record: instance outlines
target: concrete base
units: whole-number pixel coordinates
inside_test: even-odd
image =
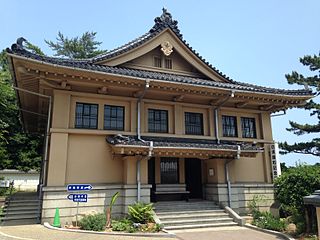
[[[260,184],[237,183],[235,184],[231,184],[231,208],[239,214],[246,214],[249,210],[248,205],[254,196],[261,196],[262,200],[257,202],[261,211],[265,211],[270,210],[270,206],[274,203],[274,189],[273,184]],[[204,188],[205,188],[205,199],[227,206],[228,204],[228,197],[227,184],[206,184]]]
[[[93,189],[88,192],[88,203],[79,203],[78,211],[79,219],[86,214],[95,213],[103,213],[109,205],[111,198],[116,192],[120,193],[118,198],[113,208],[112,213],[114,217],[119,217],[125,215],[129,206],[137,201],[137,185],[108,184],[109,185],[93,185]],[[42,216],[41,221],[42,223],[47,222],[52,223],[54,218],[56,208],[59,208],[61,224],[70,224],[76,220],[77,208],[77,203],[67,199],[67,196],[72,192],[67,192],[66,187],[46,187],[42,190],[44,191],[43,199]],[[141,202],[150,203],[150,191],[151,185],[141,185]]]

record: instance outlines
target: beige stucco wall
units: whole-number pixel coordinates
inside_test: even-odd
[[[122,134],[136,135],[136,98],[80,93],[55,90],[54,94],[53,115],[51,133],[48,180],[48,186],[60,186],[70,183],[121,183],[134,184],[136,180],[136,159],[123,159],[119,157],[112,157],[111,150],[105,140],[106,135],[122,133],[119,131],[108,131],[103,129],[104,105],[107,104],[125,107],[125,128]],[[143,135],[154,136],[183,137],[209,139],[215,139],[213,107],[205,105],[144,99],[142,103],[141,127]],[[226,108],[220,108],[219,113],[220,138],[224,140],[255,141],[267,150],[269,145],[264,145],[272,142],[271,123],[269,114],[260,111]],[[257,154],[257,158],[247,158],[243,157],[230,163],[231,182],[271,182],[270,171],[270,161],[268,151]],[[74,129],[75,115],[75,107],[77,102],[99,104],[98,129]],[[149,108],[167,110],[169,119],[169,133],[165,134],[148,133],[148,122],[147,113]],[[203,181],[209,183],[225,183],[223,158],[213,160],[204,160],[203,165]],[[184,122],[184,112],[198,112],[203,114],[204,136],[185,135]],[[236,116],[238,120],[238,138],[228,138],[222,137],[221,115],[229,115]],[[254,117],[256,121],[257,139],[241,139],[241,124],[240,117]],[[147,163],[142,161],[142,182],[147,184]],[[184,184],[184,179],[183,160],[180,160],[180,182]],[[207,176],[210,167],[216,171],[214,176]],[[156,172],[156,182],[160,184],[160,173]],[[156,158],[156,169],[160,169],[160,160]]]
[[[106,143],[104,136],[84,135],[73,135],[73,134],[69,136],[69,141],[68,162],[66,172],[66,183],[121,183],[123,178],[122,174],[123,162],[122,158],[113,158],[111,153],[110,148]]]

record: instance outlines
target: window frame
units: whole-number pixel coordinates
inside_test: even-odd
[[[164,68],[169,69],[173,69],[173,63],[172,58],[165,58],[164,61]]]
[[[223,137],[238,137],[238,131],[237,118],[236,116],[226,115],[222,115],[222,133]],[[233,124],[229,124],[231,123],[230,121],[226,122],[225,119],[229,118],[227,119],[232,119],[234,120]],[[231,129],[234,128],[234,135],[229,134],[228,132],[232,132]]]
[[[161,184],[179,184],[180,182],[180,175],[179,162],[179,158],[173,157],[160,157],[160,180]],[[163,171],[163,164],[166,162],[171,162],[169,161],[174,162],[172,161],[176,162],[176,166],[175,169],[176,171],[174,177],[175,178],[174,181],[171,181],[172,179],[170,175],[170,171]],[[173,172],[172,170],[171,173]]]
[[[162,60],[161,56],[153,56],[153,66],[157,68],[162,68]],[[159,63],[159,65],[155,64],[158,63]]]
[[[103,126],[104,130],[122,131],[126,130],[125,129],[125,107],[123,106],[112,105],[108,104],[104,104],[104,117]],[[122,120],[122,124],[121,128],[119,127],[118,126],[118,110],[122,109],[122,117],[121,122]],[[109,118],[106,114],[106,108],[109,107],[110,107],[110,115]],[[116,122],[116,127],[112,127],[112,125],[111,123],[114,119]],[[112,112],[115,107],[116,112],[116,116],[112,116]],[[110,127],[107,126],[108,121],[110,121]]]
[[[75,111],[75,122],[74,124],[75,128],[80,129],[98,129],[99,108],[99,104],[94,103],[90,103],[76,102]],[[94,106],[96,106],[96,114],[95,116],[91,116],[92,108]],[[84,115],[84,108],[87,106],[89,106],[89,114]],[[84,124],[84,117],[88,117],[89,119],[89,124],[87,125]],[[78,107],[82,104],[81,117],[77,116],[81,113],[78,113]],[[95,125],[91,126],[91,120],[94,119],[95,117]],[[81,121],[81,124],[78,124],[78,121]]]
[[[242,138],[257,138],[256,118],[252,117],[242,117],[240,118],[241,126]],[[250,125],[250,121],[252,121],[252,126]],[[243,125],[248,124],[245,126]]]
[[[184,120],[185,126],[185,134],[190,135],[204,135],[204,126],[203,117],[203,113],[195,112],[184,112],[185,122]],[[196,123],[190,122],[188,124],[187,119],[191,120],[191,118],[195,116],[195,115],[200,116],[200,126],[197,126]],[[196,128],[200,128],[200,132],[195,131]],[[190,126],[192,128],[193,126],[193,131],[190,130]],[[189,115],[189,118],[186,116]]]
[[[167,111],[169,110],[148,108],[148,132],[153,133],[169,133],[169,112]],[[166,118],[165,123],[166,129],[164,129],[162,130],[163,123],[161,122],[162,120],[162,113],[164,113],[166,114]],[[160,116],[160,120],[156,120],[156,112],[159,112]],[[153,118],[151,120],[150,115],[152,111]],[[156,126],[157,124],[160,125],[158,128]],[[149,122],[153,119],[153,123]],[[153,126],[152,128],[150,127]]]

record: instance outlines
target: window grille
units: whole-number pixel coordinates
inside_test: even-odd
[[[241,121],[242,137],[245,138],[256,138],[256,131],[255,118],[253,118],[241,117]]]
[[[160,161],[161,179],[161,183],[164,184],[174,184],[179,183],[179,162],[178,158],[161,158]]]
[[[154,58],[154,67],[161,68],[162,66],[162,61],[160,57],[156,56]]]
[[[168,111],[164,110],[153,109],[149,109],[148,112],[148,130],[149,132],[162,133],[168,133]]]
[[[124,131],[124,107],[120,106],[116,106],[106,105],[104,107],[104,129],[109,130],[113,130]]]
[[[172,59],[168,58],[166,58],[165,61],[165,68],[170,69],[172,69]]]
[[[95,129],[97,129],[98,119],[98,104],[77,103],[76,103],[76,113],[75,124],[75,128]]]
[[[237,120],[235,116],[222,116],[222,120],[223,136],[226,137],[236,137],[238,136],[237,129]]]
[[[197,113],[185,112],[185,132],[186,134],[195,135],[203,135],[203,114],[201,113]]]

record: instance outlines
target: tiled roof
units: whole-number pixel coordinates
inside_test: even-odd
[[[117,145],[134,146],[141,146],[148,147],[150,141],[153,141],[153,147],[159,147],[168,148],[172,147],[179,148],[192,148],[205,149],[226,150],[237,151],[239,145],[241,147],[241,151],[249,151],[258,152],[263,150],[263,148],[258,147],[254,145],[242,142],[222,141],[218,144],[216,140],[211,140],[195,139],[185,138],[163,137],[150,137],[144,136],[143,139],[145,142],[138,140],[137,137],[133,136],[113,135],[115,136],[107,136],[106,141],[110,144],[117,146]]]
[[[226,80],[231,82],[234,81],[214,67],[188,44],[183,38],[183,36],[180,32],[178,25],[178,21],[172,19],[172,15],[163,7],[163,12],[161,16],[154,19],[155,24],[148,32],[130,42],[110,51],[101,54],[91,59],[92,62],[95,63],[103,61],[114,57],[120,55],[133,49],[143,44],[149,40],[153,38],[159,34],[164,30],[168,28],[172,30],[176,35],[184,44],[187,48],[195,54],[198,58],[215,72]]]
[[[267,93],[283,95],[312,95],[312,91],[304,89],[298,90],[289,90],[270,88],[249,84],[234,81],[230,81],[230,83],[226,83],[218,82],[206,79],[203,79],[173,74],[151,71],[133,69],[121,67],[115,67],[97,64],[92,63],[90,60],[83,60],[59,58],[53,57],[43,56],[29,52],[23,47],[22,42],[25,41],[23,38],[19,38],[16,44],[11,45],[11,49],[7,48],[7,52],[16,55],[46,63],[67,67],[78,69],[82,69],[126,76],[165,81],[186,84],[191,84],[197,86],[205,86],[225,89],[228,90],[238,90],[243,91]]]

